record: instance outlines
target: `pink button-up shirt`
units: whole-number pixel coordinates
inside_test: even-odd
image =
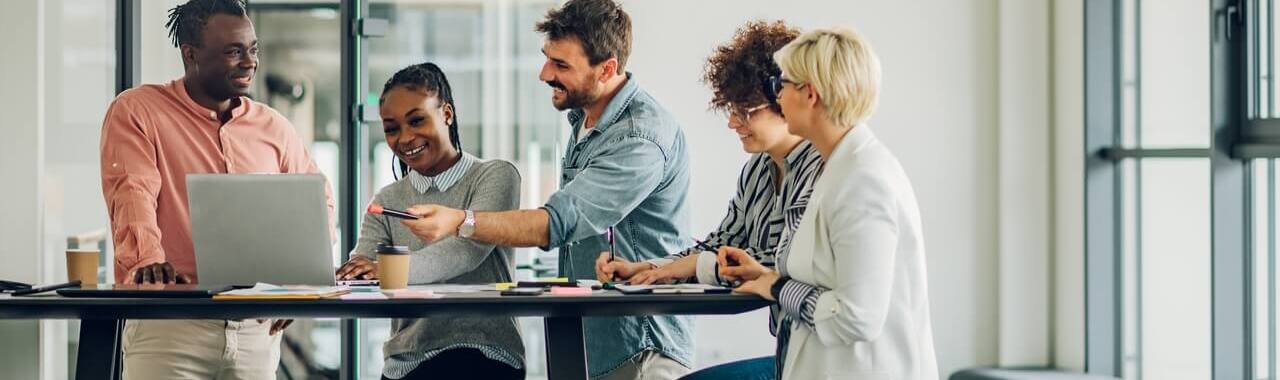
[[[179,273],[195,277],[197,272],[192,241],[186,187],[186,175],[190,173],[320,173],[289,120],[264,104],[242,97],[230,120],[223,124],[219,120],[216,112],[202,107],[190,99],[181,78],[162,85],[145,85],[123,92],[115,99],[106,113],[100,146],[102,187],[110,218],[115,248],[115,277],[117,283],[129,283],[134,270],[153,263],[170,262]],[[326,183],[330,221],[332,226],[334,206],[332,195]]]

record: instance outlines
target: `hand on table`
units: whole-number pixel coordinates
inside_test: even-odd
[[[361,255],[354,255],[336,271],[336,278],[339,280],[345,280],[360,279],[364,280],[373,279],[377,279],[377,273],[378,263]]]
[[[164,262],[144,266],[134,270],[131,276],[133,283],[140,284],[189,284],[194,282],[192,278],[188,275],[180,273],[169,263]]]
[[[668,265],[658,267],[640,272],[630,278],[630,283],[634,285],[665,284],[670,284],[682,279],[688,278],[689,276],[679,274],[674,270],[673,265]]]
[[[780,277],[778,273],[771,270],[766,273],[762,274],[755,279],[744,282],[738,287],[733,290],[734,293],[745,294],[755,294],[769,301],[776,301],[772,294],[772,287]]]
[[[612,255],[608,251],[604,251],[597,257],[595,268],[598,280],[604,282],[621,281],[631,279],[632,277],[650,270],[654,267],[647,262],[633,263]],[[610,262],[610,257],[614,258]]]
[[[764,266],[757,261],[752,256],[742,249],[725,246],[718,249],[717,258],[720,267],[719,272],[722,279],[729,281],[737,280],[744,281],[749,281],[754,280],[767,273],[773,273],[774,271]]]

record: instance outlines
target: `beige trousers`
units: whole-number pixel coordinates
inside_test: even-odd
[[[252,320],[235,321],[213,320],[127,320],[122,335],[123,380],[179,379],[206,380],[274,379],[280,358],[280,334],[269,336],[270,320],[263,323]]]
[[[672,380],[677,379],[691,372],[691,369],[660,353],[652,351],[646,351],[629,360],[620,367],[605,375],[593,379],[596,380]]]

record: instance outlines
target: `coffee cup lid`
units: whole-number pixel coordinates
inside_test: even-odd
[[[408,246],[391,245],[379,243],[377,246],[376,252],[379,254],[406,254],[410,253]]]

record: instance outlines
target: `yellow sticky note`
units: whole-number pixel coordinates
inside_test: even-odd
[[[501,291],[516,287],[515,283],[506,282],[508,283],[496,283],[495,285],[497,290]]]

